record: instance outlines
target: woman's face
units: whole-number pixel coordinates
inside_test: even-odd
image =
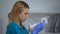
[[[25,21],[28,17],[29,10],[30,9],[26,8],[19,14],[18,15],[18,16],[21,21]]]

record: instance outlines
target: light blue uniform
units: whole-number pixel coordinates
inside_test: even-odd
[[[17,23],[13,22],[11,22],[7,27],[7,29],[6,34],[29,34],[25,27],[21,28]]]

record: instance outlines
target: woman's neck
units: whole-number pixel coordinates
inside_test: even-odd
[[[17,18],[15,18],[14,21],[15,22],[20,26],[22,27],[22,21]]]

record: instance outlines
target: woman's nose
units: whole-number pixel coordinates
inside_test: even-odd
[[[30,17],[28,16],[27,14],[26,18]]]

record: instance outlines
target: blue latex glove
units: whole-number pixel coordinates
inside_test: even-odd
[[[44,23],[46,21],[42,20],[44,21],[41,21],[41,23],[37,24],[33,30],[31,34],[38,34],[38,32],[39,32],[43,29]]]

